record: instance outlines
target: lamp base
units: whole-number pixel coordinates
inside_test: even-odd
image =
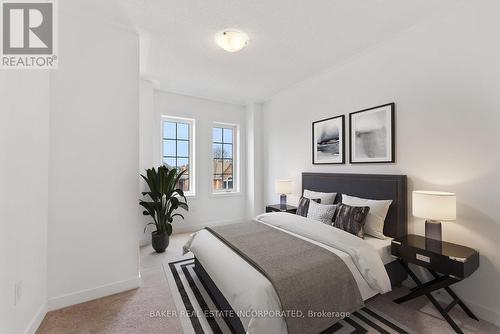
[[[430,220],[426,220],[425,225],[425,237],[429,239],[432,239],[440,241],[442,240],[442,225],[440,221]]]
[[[442,252],[442,229],[441,222],[433,220],[426,220],[425,225],[425,238],[426,236],[425,243],[426,249],[433,252],[440,253]]]
[[[282,211],[286,211],[287,207],[287,198],[286,194],[281,194],[280,197],[280,208]]]

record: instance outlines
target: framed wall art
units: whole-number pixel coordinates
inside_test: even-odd
[[[390,163],[395,162],[395,126],[394,117],[395,103],[387,104],[355,112],[349,114],[350,140],[350,163]]]
[[[312,154],[313,164],[341,164],[345,163],[345,115],[334,117],[317,121],[312,123]]]

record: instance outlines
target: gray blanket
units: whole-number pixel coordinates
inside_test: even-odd
[[[255,221],[250,222],[206,228],[208,230],[259,271],[271,282],[280,300],[282,308],[282,315],[285,319],[289,334],[319,333],[331,326],[342,318],[346,312],[350,313],[361,308],[363,303],[357,284],[349,269],[339,256],[319,246],[279,230]]]

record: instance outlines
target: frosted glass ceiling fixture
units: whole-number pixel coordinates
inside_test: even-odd
[[[215,42],[223,49],[229,52],[236,52],[240,50],[247,45],[249,38],[247,34],[241,31],[230,29],[232,30],[227,30],[221,31],[215,34]]]

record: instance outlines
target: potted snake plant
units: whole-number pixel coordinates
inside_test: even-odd
[[[148,225],[154,225],[156,230],[152,232],[152,245],[155,251],[159,253],[164,252],[169,243],[169,238],[172,233],[172,223],[174,218],[177,217],[184,219],[183,215],[175,212],[180,208],[188,210],[187,200],[182,189],[177,188],[178,182],[185,171],[178,172],[176,168],[170,169],[165,166],[161,166],[156,169],[154,167],[146,170],[146,175],[141,175],[149,187],[149,191],[141,193],[144,196],[150,197],[146,200],[140,200],[139,204],[144,208],[143,215],[149,216],[154,220],[145,226],[144,233]]]

